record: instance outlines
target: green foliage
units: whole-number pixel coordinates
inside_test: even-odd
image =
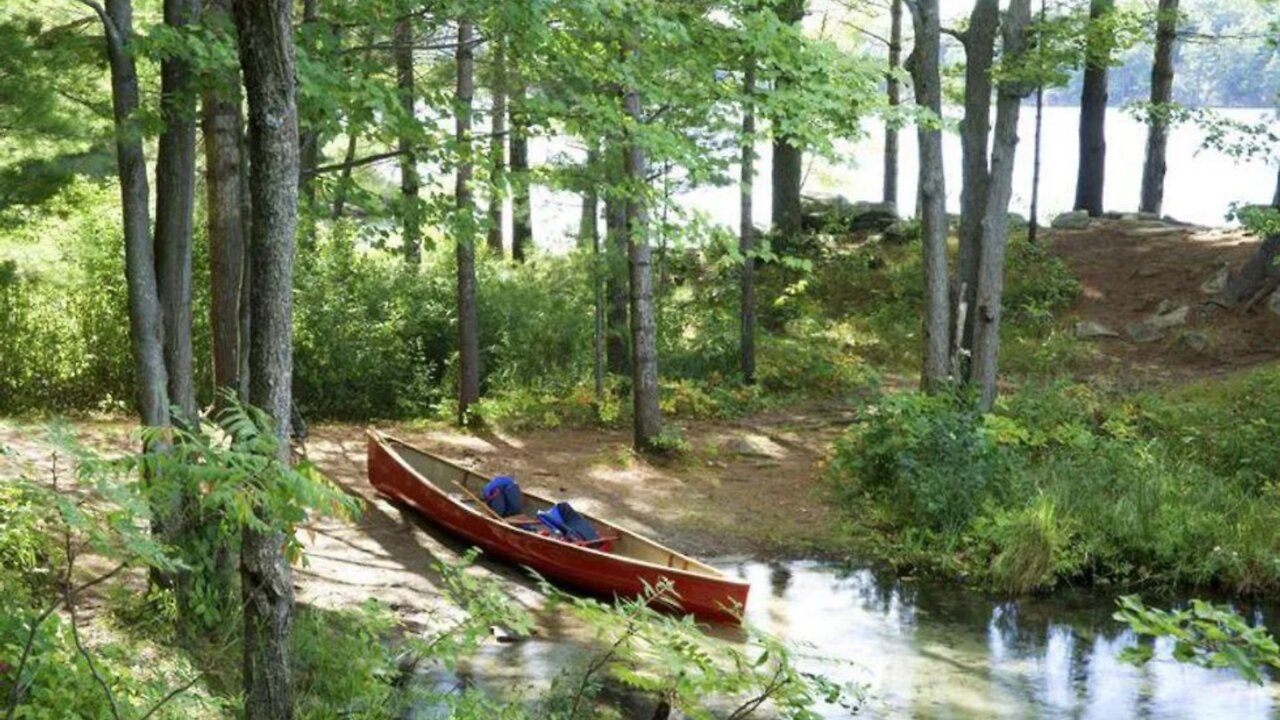
[[[1211,668],[1230,668],[1247,681],[1259,685],[1266,683],[1265,668],[1280,669],[1280,646],[1264,626],[1250,624],[1229,606],[1217,606],[1202,600],[1193,600],[1189,608],[1169,611],[1148,607],[1136,596],[1125,596],[1118,599],[1119,610],[1113,616],[1144,638],[1166,638],[1174,641],[1172,656],[1176,661]],[[1153,658],[1155,652],[1148,642],[1123,650],[1122,658],[1135,664],[1144,664]]]
[[[993,413],[980,417],[957,398],[903,393],[871,401],[861,422],[839,441],[829,467],[835,496],[853,519],[872,530],[869,550],[901,565],[968,573],[980,581],[1017,593],[1049,589],[1064,580],[1120,584],[1219,585],[1237,592],[1260,592],[1280,587],[1280,497],[1268,432],[1274,412],[1267,402],[1280,388],[1275,369],[1265,369],[1234,379],[1191,386],[1167,396],[1112,397],[1080,384],[1031,385],[1001,399]]]

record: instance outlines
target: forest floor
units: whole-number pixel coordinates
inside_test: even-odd
[[[826,502],[822,468],[832,443],[855,418],[850,405],[834,400],[806,403],[735,420],[683,420],[678,423],[690,450],[671,460],[650,460],[631,453],[629,429],[565,428],[508,434],[496,428],[472,434],[421,424],[379,424],[379,429],[486,475],[511,474],[532,491],[569,500],[584,511],[606,517],[698,557],[820,556],[841,550],[841,515]],[[1054,231],[1050,250],[1064,259],[1078,277],[1084,291],[1066,318],[1095,322],[1117,330],[1150,316],[1161,303],[1190,307],[1186,323],[1142,344],[1123,337],[1088,340],[1091,351],[1075,372],[1082,379],[1104,380],[1125,387],[1157,385],[1231,373],[1280,358],[1280,316],[1263,306],[1246,315],[1210,304],[1199,286],[1225,264],[1237,268],[1258,244],[1235,231],[1117,222],[1097,223],[1086,231]],[[365,513],[356,523],[321,519],[305,528],[308,562],[296,571],[299,600],[331,608],[353,608],[373,596],[385,601],[410,625],[430,624],[435,613],[447,612],[434,583],[433,559],[455,560],[463,548],[400,506],[376,496],[366,479],[364,427],[347,424],[323,424],[312,427],[306,450],[309,458],[344,490],[367,500]],[[45,477],[51,466],[51,449],[31,422],[0,421],[0,445],[11,449],[10,457],[0,456],[0,478],[16,474]],[[109,453],[124,452],[134,445],[132,420],[75,423],[81,442]],[[515,569],[481,563],[510,582],[520,603],[539,605],[531,583]],[[1205,335],[1205,347],[1194,350],[1185,339],[1190,332]]]

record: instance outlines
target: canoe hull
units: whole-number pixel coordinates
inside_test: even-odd
[[[508,562],[527,566],[547,578],[574,589],[605,598],[637,596],[666,579],[671,582],[684,612],[706,621],[736,624],[747,599],[748,585],[725,578],[657,566],[621,556],[572,545],[510,526],[471,509],[423,478],[410,464],[372,434],[368,442],[368,473],[371,484],[379,493],[409,505],[426,519],[482,549],[487,555]]]

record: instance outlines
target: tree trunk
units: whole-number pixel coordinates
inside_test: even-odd
[[[458,419],[460,424],[467,424],[470,406],[479,400],[480,390],[478,311],[476,301],[476,291],[474,202],[471,189],[473,167],[471,157],[471,117],[474,89],[473,26],[469,21],[459,21],[456,57],[456,94],[457,108],[455,137],[460,155],[456,171],[455,204],[457,215],[455,219],[459,332],[459,394]]]
[[[970,381],[978,384],[980,389],[979,408],[989,412],[995,400],[1002,295],[1008,222],[1008,207],[1012,192],[1012,179],[1018,139],[1017,128],[1022,100],[1028,92],[1021,84],[1005,81],[1000,84],[987,202],[982,222],[981,252],[976,285],[976,301],[971,314],[974,319],[973,355],[969,373]],[[1028,27],[1030,23],[1030,0],[1011,0],[1005,16],[1003,35],[1003,64],[1017,68],[1026,48]]]
[[[335,188],[331,216],[332,220],[338,220],[344,215],[347,195],[351,181],[353,166],[357,150],[359,135],[352,125],[348,130],[348,141],[344,156],[344,165],[341,171],[339,179]],[[349,119],[348,124],[353,124],[353,120]]]
[[[192,248],[196,145],[195,128],[196,97],[189,64],[179,53],[165,58],[161,64],[161,101],[163,128],[159,138],[156,166],[156,215],[155,246],[158,295],[164,321],[164,348],[169,402],[181,412],[181,423],[190,423],[197,414],[192,373]],[[199,21],[200,0],[164,0],[165,26],[177,30]],[[171,541],[178,538],[171,533]]]
[[[399,158],[403,222],[403,250],[406,263],[415,266],[420,265],[422,239],[418,203],[418,196],[420,183],[413,137],[408,132],[402,132],[398,139]],[[398,95],[406,123],[410,125],[416,122],[413,44],[415,36],[412,17],[397,21],[394,30],[395,58]]]
[[[889,71],[886,82],[888,106],[892,109],[896,108],[901,104],[900,91],[900,84],[897,73],[901,66],[902,38],[902,0],[890,0],[890,15],[891,21],[888,54]],[[883,178],[883,202],[897,208],[898,198],[899,152],[899,131],[896,117],[890,116],[885,121],[885,132]]]
[[[1035,112],[1033,173],[1029,215],[1028,240],[1029,244],[1036,244],[1039,226],[1038,218],[1041,165],[1044,85],[1042,81],[1036,88]],[[1043,28],[1046,18],[1046,0],[1040,0],[1039,17],[1039,23]],[[1043,47],[1042,43],[1037,45],[1037,54],[1042,53]]]
[[[606,293],[608,297],[607,338],[606,346],[607,366],[610,373],[625,375],[630,373],[628,333],[629,327],[626,220],[627,216],[626,202],[624,198],[611,194],[606,198],[605,209],[607,247],[605,263],[606,269]]]
[[[487,243],[490,253],[497,258],[503,257],[505,220],[506,128],[507,105],[506,100],[506,58],[504,45],[499,39],[494,45],[492,90],[493,102],[491,113],[491,136],[489,140],[490,170]]]
[[[599,417],[604,401],[604,376],[606,368],[605,349],[605,283],[606,271],[598,226],[599,198],[593,172],[600,166],[600,154],[598,146],[593,145],[589,151],[586,163],[589,170],[587,190],[584,194],[584,206],[580,230],[581,242],[589,243],[592,252],[591,277],[593,300],[593,371],[594,389],[597,417]]]
[[[1092,217],[1099,217],[1103,211],[1106,145],[1105,124],[1108,93],[1109,49],[1104,41],[1092,35],[1086,51],[1086,62],[1081,99],[1081,113],[1079,127],[1079,159],[1074,210],[1085,210]],[[1114,0],[1090,0],[1090,23],[1094,23],[1111,13],[1114,7]]]
[[[241,344],[240,339],[240,299],[245,250],[244,219],[241,215],[241,137],[243,130],[240,93],[236,90],[212,89],[204,94],[202,123],[205,153],[207,208],[207,233],[210,245],[211,323],[213,343],[214,383],[218,390],[239,390]],[[230,20],[230,0],[209,0],[205,7],[205,25],[215,28]],[[235,87],[239,85],[238,72]]]
[[[509,111],[510,119],[510,165],[512,180],[513,212],[512,258],[518,262],[523,262],[532,248],[532,227],[527,124],[524,112],[526,89],[521,79],[517,77],[510,99]]]
[[[1164,180],[1167,168],[1166,157],[1168,138],[1168,112],[1172,97],[1174,74],[1174,48],[1176,40],[1179,0],[1160,0],[1157,13],[1156,41],[1151,79],[1150,106],[1148,129],[1139,211],[1161,214],[1164,190]]]
[[[234,9],[249,112],[250,189],[252,196],[252,311],[250,402],[268,413],[275,420],[280,462],[288,462],[292,367],[292,298],[294,243],[297,228],[299,156],[298,120],[295,95],[295,52],[288,0],[235,0]],[[293,608],[291,569],[284,556],[284,534],[245,529],[241,552],[241,573],[244,619],[243,655],[244,713],[246,720],[286,720],[293,717],[289,637]]]
[[[631,311],[634,447],[641,451],[654,449],[656,440],[661,432],[656,344],[656,326],[652,283],[651,250],[648,240],[648,219],[646,201],[642,189],[647,182],[648,169],[645,149],[632,137],[628,140],[625,162],[628,192],[626,232],[629,255],[629,273],[631,289]],[[624,89],[624,110],[637,126],[643,123],[641,100],[637,89]],[[627,54],[634,58],[635,48],[628,48]]]
[[[948,232],[941,130],[921,123],[916,126],[920,158],[918,180],[926,297],[925,306],[922,387],[930,392],[946,385],[948,378],[948,341],[950,336],[949,285],[947,270],[947,238]],[[917,104],[941,118],[940,45],[940,24],[938,0],[913,0],[908,4],[912,12],[915,35],[914,47],[908,62],[912,76]]]
[[[965,73],[964,117],[961,123],[962,166],[961,213],[958,241],[956,281],[953,285],[956,303],[964,303],[966,308],[973,308],[977,290],[978,268],[991,172],[989,164],[989,136],[991,129],[992,68],[1000,14],[998,0],[976,0],[964,38],[966,56]],[[974,322],[974,313],[965,312],[966,326],[953,328],[953,347],[958,349],[959,355],[952,364],[963,376],[966,372],[967,360],[971,353]],[[952,317],[961,317],[957,311]]]
[[[314,179],[314,170],[319,164],[322,149],[318,130],[309,123],[300,123],[299,134],[300,156],[298,182],[302,207],[305,211],[305,218],[299,236],[299,241],[304,251],[310,250],[315,244],[315,205],[316,199]],[[314,27],[319,19],[319,0],[303,0],[303,9],[301,33],[307,50],[313,54],[319,49],[315,44]]]
[[[132,355],[138,391],[138,407],[144,426],[163,427],[169,424],[168,380],[164,356],[163,331],[149,218],[149,188],[141,127],[135,115],[139,105],[139,85],[135,62],[129,45],[133,42],[132,9],[130,0],[106,0],[105,10],[100,15],[105,31],[111,74],[113,116],[116,130],[117,170],[121,192]]]
[[[248,401],[250,390],[253,318],[252,297],[253,239],[253,205],[250,168],[252,163],[249,152],[247,127],[241,137],[240,154],[240,211],[242,222],[241,236],[244,242],[242,271],[240,277],[240,311],[239,316],[240,362],[239,392],[242,399]],[[229,0],[233,6],[235,0]]]
[[[780,119],[775,118],[773,131],[772,162],[772,222],[774,231],[783,235],[793,235],[801,232],[801,189],[803,177],[803,154],[797,139],[788,136],[781,127]],[[805,12],[805,0],[781,0],[775,10],[780,20],[796,26],[802,22]],[[795,81],[784,72],[776,81],[779,91]]]
[[[755,267],[755,232],[753,214],[753,205],[755,117],[754,99],[756,80],[756,62],[754,57],[747,56],[743,84],[744,98],[741,147],[740,208],[739,249],[742,259],[740,282],[740,353],[742,380],[745,385],[754,384],[756,379],[755,337],[756,330]]]

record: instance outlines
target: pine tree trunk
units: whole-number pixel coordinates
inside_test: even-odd
[[[280,462],[288,462],[292,367],[292,298],[294,243],[297,229],[299,158],[298,120],[295,93],[295,55],[289,3],[285,0],[235,0],[234,9],[248,106],[250,185],[252,198],[252,309],[250,402],[268,413],[275,420]],[[248,720],[286,720],[293,717],[289,640],[293,609],[292,571],[284,556],[284,534],[245,529],[241,549],[241,574],[244,620],[243,653],[244,717]]]
[[[164,126],[159,138],[156,166],[156,218],[155,245],[158,294],[164,322],[164,350],[169,400],[182,414],[181,423],[188,424],[195,418],[197,412],[192,372],[192,246],[194,215],[196,134],[195,129],[196,95],[188,62],[178,54],[164,59],[161,64],[161,105]],[[177,30],[199,21],[200,0],[164,0],[165,26]],[[170,539],[177,540],[182,528],[174,527]]]
[[[942,149],[941,129],[922,124],[917,125],[919,153],[919,187],[921,227],[926,291],[922,387],[930,391],[940,389],[949,381],[948,342],[950,336],[949,287],[947,268],[947,243],[948,227]],[[910,4],[915,32],[915,42],[908,64],[912,74],[916,103],[941,118],[940,44],[940,24],[938,0],[912,0]]]
[[[1029,244],[1036,244],[1039,226],[1038,220],[1041,165],[1044,85],[1042,81],[1036,88],[1035,95],[1035,112],[1034,131],[1033,172],[1029,214],[1028,239]],[[1039,17],[1039,22],[1042,27],[1046,19],[1046,0],[1040,0]],[[1037,49],[1038,54],[1042,52],[1043,46],[1038,44]]]
[[[634,446],[639,451],[651,450],[661,432],[656,344],[656,327],[652,281],[651,250],[648,239],[648,215],[645,196],[638,189],[647,183],[648,168],[645,149],[632,137],[626,149],[626,174],[631,195],[628,199],[626,230],[629,255],[629,271],[631,290],[631,310]],[[639,91],[628,87],[624,92],[624,110],[638,126],[644,121]],[[629,48],[627,54],[634,58],[635,48]]]
[[[742,260],[740,283],[740,353],[742,380],[745,385],[754,384],[756,379],[756,360],[755,345],[756,323],[755,272],[755,236],[753,205],[755,117],[754,99],[756,80],[756,62],[754,57],[747,57],[743,83],[744,106],[743,111],[741,149],[740,205],[739,250]]]
[[[299,244],[305,253],[314,247],[315,237],[315,209],[316,197],[314,179],[314,171],[319,166],[322,147],[318,130],[309,123],[300,121],[299,134],[300,153],[298,182],[301,206],[304,210],[304,221],[300,223]],[[300,31],[309,51],[314,54],[317,49],[315,42],[315,26],[319,19],[319,0],[303,0],[302,24]]]
[[[973,308],[978,284],[978,268],[990,179],[989,152],[989,138],[991,127],[992,70],[999,19],[999,4],[997,0],[976,0],[964,38],[966,78],[965,82],[964,115],[961,126],[962,168],[961,208],[956,277],[952,290],[957,294],[954,303],[964,302],[967,308]],[[959,355],[952,364],[962,377],[967,374],[967,357],[971,355],[974,321],[973,313],[967,312],[965,328],[953,328],[953,347],[958,349]],[[952,317],[961,317],[957,311]]]
[[[594,396],[598,418],[604,401],[604,377],[606,369],[605,346],[605,280],[607,268],[604,261],[598,224],[599,208],[599,195],[593,173],[600,167],[600,154],[598,145],[594,145],[589,149],[586,163],[588,170],[588,184],[583,201],[583,214],[580,226],[580,243],[588,244],[592,252],[591,278],[593,301],[593,366]]]
[[[144,426],[163,427],[169,424],[168,380],[164,355],[163,330],[149,217],[149,188],[141,128],[136,114],[139,106],[139,85],[135,62],[129,45],[133,42],[132,7],[130,0],[106,0],[105,11],[100,16],[105,30],[111,74],[112,104],[116,135],[117,170],[121,192],[132,355],[138,391],[138,407]]]
[[[886,82],[887,98],[890,108],[896,108],[901,105],[900,84],[897,73],[901,66],[902,38],[902,0],[890,0],[890,17],[891,21],[888,54],[889,71]],[[896,118],[890,117],[885,120],[885,133],[883,175],[883,202],[891,205],[896,209],[898,201],[899,159],[899,131]]]
[[[789,136],[779,126],[779,120],[775,118],[771,173],[772,187],[772,223],[774,231],[784,236],[794,235],[802,231],[801,210],[801,189],[803,178],[803,153],[796,139]],[[781,0],[775,9],[780,21],[797,26],[802,22],[805,12],[805,0]],[[784,73],[776,81],[780,91],[795,81]]]
[[[1167,112],[1171,103],[1174,77],[1174,62],[1179,0],[1160,0],[1157,15],[1157,27],[1150,95],[1151,111],[1148,122],[1148,132],[1142,180],[1139,211],[1160,214],[1162,210],[1165,177],[1167,168],[1166,155],[1169,128]]]
[[[979,385],[979,407],[984,411],[990,410],[995,400],[1002,297],[1008,223],[1008,207],[1012,192],[1012,179],[1018,139],[1017,130],[1022,100],[1028,90],[1020,84],[1006,81],[1000,84],[987,201],[982,221],[981,252],[976,283],[976,300],[971,313],[974,319],[972,360],[968,376],[970,381]],[[1003,64],[1016,67],[1026,51],[1028,28],[1030,24],[1030,0],[1011,0],[1004,22],[1003,41]]]
[[[529,170],[527,122],[524,116],[524,107],[526,90],[522,80],[517,78],[511,94],[509,106],[510,150],[510,166],[513,183],[513,219],[512,258],[518,262],[524,262],[532,248],[531,192]]]
[[[1103,211],[1106,147],[1105,124],[1108,94],[1109,51],[1104,42],[1095,38],[1086,49],[1087,57],[1081,99],[1081,113],[1079,127],[1079,160],[1074,209],[1086,211],[1092,217],[1099,217]],[[1090,0],[1090,22],[1097,22],[1111,13],[1114,7],[1114,0]]]
[[[606,343],[607,365],[609,372],[620,375],[627,375],[630,371],[628,288],[626,219],[627,213],[625,199],[613,194],[606,198],[605,211],[607,244],[605,253],[606,291],[608,302],[607,322],[608,328]]]
[[[344,164],[334,191],[334,195],[331,216],[333,220],[341,219],[345,212],[346,201],[353,170],[353,163],[356,156],[359,136],[354,127],[348,127],[348,141],[344,156]],[[350,125],[354,120],[348,119]]]
[[[480,388],[478,311],[476,297],[476,290],[474,201],[471,188],[473,169],[471,157],[471,116],[474,87],[473,28],[471,21],[459,21],[456,57],[456,99],[457,107],[455,139],[461,156],[457,165],[455,191],[455,221],[457,265],[457,294],[459,325],[459,392],[458,419],[460,424],[467,424],[470,406],[479,400]]]
[[[237,391],[239,387],[241,345],[239,327],[240,300],[245,247],[245,222],[241,215],[241,137],[243,130],[240,93],[214,89],[205,93],[202,105],[202,125],[205,155],[207,211],[207,231],[210,247],[211,324],[213,344],[214,380],[216,389]],[[230,20],[230,0],[208,0],[205,6],[205,27],[219,27]]]
[[[487,243],[489,251],[494,257],[501,258],[504,252],[505,211],[506,135],[507,104],[506,99],[506,58],[504,44],[499,40],[494,44],[492,93],[493,103],[491,114],[491,136],[489,140],[490,166]]]
[[[398,140],[401,197],[402,203],[402,245],[405,261],[412,266],[420,265],[422,237],[419,218],[418,197],[420,183],[413,137],[407,133],[401,133]],[[403,18],[396,23],[394,30],[395,60],[398,92],[401,108],[408,123],[416,120],[416,113],[413,45],[415,36],[412,18]]]

